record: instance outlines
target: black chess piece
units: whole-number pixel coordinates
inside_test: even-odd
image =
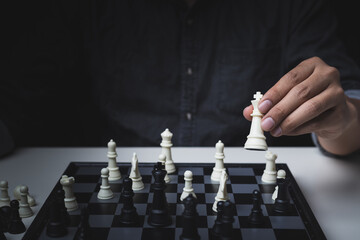
[[[0,240],[7,240],[7,239],[3,231],[0,230]]]
[[[133,199],[134,193],[132,189],[132,179],[128,177],[125,177],[123,181],[123,189],[121,195],[121,199],[124,205],[123,206],[121,210],[120,218],[120,222],[126,224],[136,224],[138,221],[138,215],[135,208],[133,203]]]
[[[4,206],[0,208],[0,231],[4,232],[4,233],[8,231],[9,222],[10,222],[11,211],[11,207],[9,206]]]
[[[162,227],[166,226],[171,225],[172,221],[170,216],[168,212],[168,206],[165,193],[166,184],[165,183],[164,178],[167,172],[163,168],[161,163],[160,161],[161,166],[160,168],[159,161],[154,167],[152,174],[155,180],[153,186],[153,193],[154,191],[152,205],[149,216],[148,223],[153,226],[158,227]]]
[[[185,207],[185,209],[182,215],[183,220],[182,218],[183,229],[182,233],[180,236],[180,240],[198,240],[201,238],[200,237],[197,230],[197,220],[198,214],[196,210],[197,200],[194,196],[190,194],[190,195],[183,200],[183,203]]]
[[[216,219],[213,227],[212,230],[213,235],[217,236],[221,235],[222,229],[222,224],[221,219],[223,215],[224,205],[224,201],[219,201],[217,204],[217,217]]]
[[[222,228],[221,235],[221,239],[226,240],[230,239],[234,239],[233,225],[234,219],[235,205],[229,200],[225,201],[224,204],[223,208],[224,208],[222,217],[221,218],[221,230]],[[237,236],[237,239],[240,239],[241,237],[242,236]]]
[[[65,201],[64,203],[65,195],[65,191],[62,189],[60,189],[56,191],[56,200],[61,213],[61,217],[63,222],[68,226],[70,225],[70,216],[65,206]]]
[[[12,200],[10,203],[11,211],[9,223],[8,228],[8,232],[12,234],[18,234],[22,233],[26,231],[26,228],[19,215],[19,204],[18,200]]]
[[[252,199],[253,197],[253,206],[251,210],[251,212],[248,218],[248,222],[251,224],[259,225],[263,223],[264,222],[264,218],[261,207],[261,196],[259,191],[254,189]]]
[[[79,227],[75,235],[74,240],[88,240],[90,236],[89,229],[90,229],[89,222],[89,214],[88,209],[84,207],[84,208],[81,209],[81,218],[80,222]]]
[[[274,207],[274,211],[278,213],[285,213],[289,211],[290,207],[290,200],[288,190],[288,179],[284,179],[280,178],[278,180],[277,178],[278,193],[277,197],[275,201]]]
[[[66,223],[63,220],[61,209],[58,202],[56,198],[52,198],[49,211],[50,211],[49,222],[48,221],[46,232],[47,236],[52,237],[61,237],[66,235],[67,233]]]

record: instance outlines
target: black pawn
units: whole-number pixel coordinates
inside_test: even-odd
[[[288,180],[286,179],[279,178],[278,180],[277,178],[278,194],[276,200],[275,199],[274,211],[278,213],[285,213],[289,211],[290,207],[290,200],[288,190]]]
[[[47,229],[46,232],[47,236],[52,237],[61,237],[66,235],[67,234],[67,230],[65,222],[63,220],[61,209],[56,198],[52,198],[51,201],[50,207],[49,211],[50,211],[49,221],[47,225]]]
[[[79,227],[74,238],[74,240],[88,240],[90,236],[89,229],[90,229],[89,222],[89,214],[87,208],[82,208],[81,211],[81,218]]]
[[[197,230],[197,220],[198,214],[196,210],[197,200],[197,199],[192,196],[191,194],[183,200],[183,203],[185,207],[185,209],[182,215],[183,221],[183,230],[181,235],[180,236],[180,240],[198,240],[201,238],[200,237]]]
[[[56,200],[61,213],[61,217],[63,222],[68,226],[70,225],[70,216],[65,206],[65,201],[64,203],[65,195],[65,191],[62,189],[58,189],[56,193]]]
[[[264,222],[264,218],[261,207],[261,196],[259,191],[254,189],[252,199],[253,197],[253,207],[251,210],[251,212],[248,218],[248,222],[251,224],[259,225],[263,223]]]
[[[170,216],[168,212],[168,206],[166,198],[165,191],[166,185],[164,179],[167,172],[163,169],[162,164],[158,162],[154,167],[152,174],[155,180],[153,186],[153,192],[154,192],[153,196],[152,207],[150,211],[148,222],[151,226],[160,227],[171,225],[172,221]]]
[[[4,233],[8,231],[9,222],[10,222],[11,211],[11,207],[9,206],[4,206],[0,208],[0,231],[4,232]]]
[[[222,228],[221,235],[221,239],[234,239],[233,227],[234,217],[235,208],[233,203],[229,200],[228,200],[224,202],[224,207],[223,214],[221,220],[221,225],[222,223],[221,230]],[[238,237],[237,239],[242,236],[236,236]]]
[[[217,217],[215,221],[214,225],[212,229],[213,234],[216,236],[217,236],[221,235],[222,229],[222,224],[221,219],[223,215],[224,205],[225,202],[223,201],[219,201],[217,204]]]
[[[138,215],[135,208],[133,203],[133,199],[134,193],[132,189],[132,179],[128,177],[125,177],[123,181],[123,189],[121,195],[121,199],[124,205],[123,206],[121,210],[120,218],[120,222],[126,224],[136,224],[138,221]]]
[[[18,234],[22,233],[26,231],[26,228],[19,215],[19,204],[18,200],[12,200],[10,203],[11,211],[9,224],[8,228],[8,232],[12,234]]]

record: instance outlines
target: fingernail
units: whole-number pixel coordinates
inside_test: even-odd
[[[265,113],[270,110],[271,106],[272,108],[272,102],[270,100],[266,100],[262,102],[258,107],[258,108],[261,113]]]
[[[281,136],[282,132],[281,128],[279,127],[275,129],[272,134],[273,136],[277,137]]]
[[[274,120],[270,117],[269,117],[265,119],[264,119],[261,124],[262,129],[265,131],[269,131],[273,128],[275,124]]]

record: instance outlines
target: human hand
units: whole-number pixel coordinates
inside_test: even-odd
[[[314,132],[319,138],[330,139],[337,139],[350,126],[352,121],[356,121],[357,115],[356,109],[345,95],[340,83],[340,76],[337,69],[328,65],[318,57],[314,57],[305,60],[286,74],[269,90],[264,95],[259,104],[259,111],[264,114],[261,124],[262,129],[270,132],[273,136],[278,137],[282,135],[299,135]],[[244,109],[243,114],[246,119],[251,120],[251,114],[253,110],[252,104]]]

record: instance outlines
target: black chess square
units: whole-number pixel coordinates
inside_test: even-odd
[[[264,216],[264,222],[261,224],[253,224],[249,223],[248,218],[248,216],[240,216],[238,217],[241,228],[272,228],[272,226],[270,220],[268,216]],[[250,216],[250,211],[249,214]]]
[[[116,207],[117,209],[117,204],[115,203],[90,203],[88,206],[89,214],[98,215],[115,215]]]

